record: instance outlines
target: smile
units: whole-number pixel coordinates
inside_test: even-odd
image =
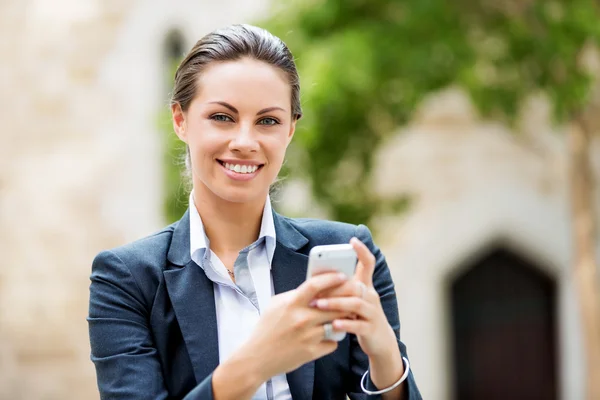
[[[235,180],[249,180],[256,176],[265,164],[249,163],[240,163],[232,161],[228,161],[216,160],[221,166],[226,174],[226,175]]]

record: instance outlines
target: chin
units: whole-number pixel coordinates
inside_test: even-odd
[[[262,189],[258,189],[255,187],[248,186],[250,187],[223,187],[221,186],[212,190],[215,195],[223,200],[227,202],[236,203],[247,203],[259,200],[263,200],[266,196],[268,192],[268,187],[266,190]]]
[[[242,204],[244,203],[248,203],[254,200],[258,197],[243,193],[224,193],[220,195],[217,196],[219,197],[223,200],[227,202],[234,203]]]

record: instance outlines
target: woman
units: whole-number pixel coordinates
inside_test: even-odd
[[[325,221],[289,219],[272,211],[268,193],[279,172],[301,113],[298,76],[292,55],[282,41],[260,28],[237,24],[208,34],[196,44],[177,69],[171,106],[174,131],[188,147],[187,165],[193,181],[189,209],[179,221],[151,236],[98,255],[93,262],[89,318],[91,347],[101,396],[108,399],[323,399],[364,398],[380,391],[383,399],[420,399],[399,334],[396,297],[388,266],[366,227]],[[305,281],[308,252],[314,245],[350,242],[360,258],[352,280],[331,273],[318,275]],[[348,333],[340,343],[329,339],[335,331]]]

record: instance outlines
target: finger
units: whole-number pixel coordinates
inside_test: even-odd
[[[342,331],[360,336],[365,336],[369,334],[371,330],[371,325],[369,321],[359,320],[354,320],[340,319],[338,320],[333,320],[332,324],[335,330]]]
[[[351,319],[355,319],[359,317],[354,313],[340,313],[343,315],[341,317],[333,318],[335,319],[344,318]],[[314,300],[314,301],[310,303],[310,306],[316,308],[316,303],[317,299]],[[333,319],[330,319],[326,321],[329,322]]]
[[[323,325],[325,323],[330,322],[336,319],[342,319],[350,317],[350,313],[342,311],[332,310],[323,310],[315,308],[315,309],[310,310],[310,314],[307,316],[310,320],[310,325],[317,326]]]
[[[339,298],[318,299],[316,302],[316,307],[321,310],[344,312],[348,314],[356,314],[359,318],[366,319],[370,319],[373,314],[373,306],[363,299],[355,297],[337,297]]]
[[[313,360],[324,356],[331,353],[336,350],[338,346],[338,342],[329,340],[323,340],[324,336],[324,330],[321,326],[320,330],[316,331],[315,335],[315,339],[316,345],[315,344],[312,356]]]
[[[313,299],[322,291],[338,286],[347,281],[346,275],[342,273],[324,273],[309,278],[296,289],[297,293],[297,297],[296,300],[301,304],[308,304]]]
[[[357,254],[358,258],[358,263],[356,268],[355,277],[364,283],[367,287],[371,287],[373,284],[373,274],[375,266],[376,261],[374,256],[365,244],[355,237],[353,237],[350,242]]]
[[[346,297],[352,296],[361,297],[363,290],[359,285],[358,281],[355,279],[351,279],[344,283],[339,286],[329,289],[323,291],[319,293],[318,297],[321,298]]]

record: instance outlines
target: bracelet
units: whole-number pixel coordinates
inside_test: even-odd
[[[369,372],[369,369],[364,373],[361,379],[361,388],[363,392],[369,395],[377,395],[385,393],[390,391],[394,389],[400,385],[404,381],[405,381],[408,376],[410,369],[410,365],[408,359],[402,356],[403,363],[405,368],[404,373],[398,381],[391,386],[382,390],[374,391],[367,390],[364,385],[365,378]]]

